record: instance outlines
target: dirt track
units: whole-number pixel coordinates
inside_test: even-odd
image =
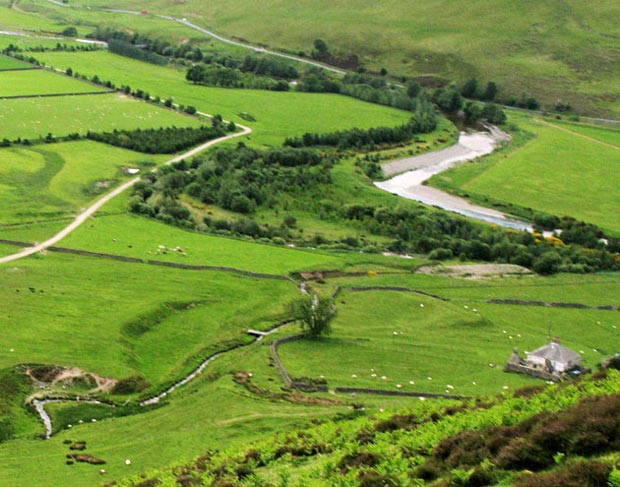
[[[66,227],[57,234],[44,242],[32,247],[27,248],[17,253],[0,258],[0,264],[6,263],[26,257],[42,251],[55,244],[64,238],[85,222],[91,216],[110,200],[135,185],[140,179],[140,177],[135,177],[102,197],[89,207],[82,211],[71,224]],[[243,126],[239,126],[243,131],[212,140],[171,159],[165,164],[171,164],[193,156],[213,146],[222,142],[246,135],[251,134],[251,129]]]

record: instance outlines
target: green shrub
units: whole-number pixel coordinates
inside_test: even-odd
[[[112,390],[112,394],[131,394],[141,392],[149,388],[151,385],[150,381],[145,377],[141,375],[135,375],[119,380]]]

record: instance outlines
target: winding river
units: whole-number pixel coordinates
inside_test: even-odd
[[[442,172],[458,164],[489,154],[494,151],[496,147],[510,139],[509,135],[494,127],[488,127],[489,132],[461,133],[457,144],[442,150],[390,162],[383,166],[384,173],[392,178],[388,180],[374,183],[376,187],[402,197],[437,207],[472,218],[504,227],[520,230],[532,231],[531,224],[510,217],[499,211],[473,204],[462,198],[454,196],[435,188],[422,184],[434,175]]]

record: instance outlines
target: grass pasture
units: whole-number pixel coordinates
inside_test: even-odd
[[[129,256],[133,257],[191,264],[235,267],[256,272],[285,274],[292,271],[315,267],[329,268],[337,267],[339,259],[335,255],[323,252],[286,248],[229,238],[224,238],[187,231],[140,216],[126,214],[99,217],[90,221],[63,240],[62,245],[68,247]],[[186,255],[169,250],[157,253],[161,244],[170,250],[180,246]]]
[[[592,306],[620,306],[620,273],[606,273],[586,275],[560,274],[545,277],[532,275],[520,277],[499,276],[494,278],[473,279],[443,277],[440,272],[436,275],[409,273],[407,274],[382,274],[371,276],[333,278],[317,288],[322,293],[333,293],[338,286],[395,286],[425,291],[457,303],[467,304],[469,302],[483,303],[492,299],[517,299],[531,301],[542,301],[548,303],[576,303]]]
[[[102,92],[107,90],[93,84],[75,79],[65,75],[54,73],[43,69],[25,70],[7,71],[4,72],[0,70],[0,98],[7,97],[42,95],[77,94],[83,93]]]
[[[194,106],[207,113],[220,114],[226,119],[250,126],[254,131],[249,140],[259,144],[280,145],[285,137],[300,135],[306,132],[326,132],[354,127],[367,128],[381,126],[393,126],[405,123],[408,119],[407,112],[368,103],[338,95],[214,88],[193,85],[185,80],[185,72],[174,68],[151,65],[103,51],[73,53],[57,52],[36,53],[38,59],[46,64],[63,70],[70,66],[74,71],[91,76],[96,74],[102,79],[113,81],[117,85],[127,85],[147,91],[153,96],[172,97],[177,103]],[[240,112],[249,114],[257,120],[251,123],[240,117]]]
[[[34,33],[30,33],[16,32],[12,34],[10,33],[0,34],[0,48],[3,49],[7,47],[11,44],[21,49],[43,48],[47,48],[51,49],[56,47],[58,43],[76,47],[85,45],[84,43],[76,41],[70,38],[62,38],[51,36],[41,35]],[[31,67],[28,63],[27,67]]]
[[[193,117],[186,116],[116,93],[109,94],[40,98],[12,99],[0,100],[0,138],[16,139],[20,137],[32,139],[44,138],[48,133],[58,136],[67,135],[75,132],[84,134],[89,130],[103,131],[117,129],[154,128],[170,126],[200,126],[200,121]]]
[[[0,29],[4,30],[24,32],[27,31],[38,34],[43,33],[49,34],[54,33],[58,34],[67,24],[60,23],[16,8],[10,8],[10,1],[3,1],[0,7],[1,11],[0,18]]]
[[[502,373],[502,367],[512,351],[512,344],[500,343],[501,335],[493,324],[480,315],[455,304],[445,303],[425,296],[399,292],[382,292],[378,291],[358,292],[345,291],[339,295],[337,301],[338,315],[332,325],[333,333],[329,337],[283,344],[279,349],[281,359],[293,377],[325,377],[330,387],[363,387],[375,389],[468,395],[501,393],[505,384],[513,388],[534,382],[526,377]]]
[[[161,156],[147,156],[134,152],[86,140],[82,141],[22,147],[12,147],[0,149],[0,193],[3,203],[0,209],[0,223],[15,223],[27,221],[35,221],[71,215],[91,201],[108,190],[119,182],[130,177],[122,168],[140,168],[145,171],[151,169],[146,165],[163,162],[165,158]]]
[[[526,306],[493,305],[472,301],[444,302],[421,295],[391,291],[345,291],[337,297],[338,315],[333,324],[333,334],[325,338],[283,344],[280,348],[280,357],[293,377],[325,377],[331,388],[342,386],[394,390],[471,395],[497,394],[523,385],[541,383],[524,376],[504,373],[502,369],[515,346],[522,352],[534,349],[548,342],[549,322],[553,323],[552,332],[560,335],[564,344],[583,354],[585,364],[593,368],[602,358],[620,349],[620,338],[615,330],[620,324],[620,318],[610,311],[561,309]]]
[[[155,383],[166,378],[173,378],[218,347],[223,342],[244,339],[247,328],[265,328],[281,319],[282,306],[299,292],[292,283],[285,281],[263,280],[214,271],[187,271],[140,264],[129,264],[100,259],[49,254],[2,266],[0,287],[1,319],[4,329],[0,354],[0,368],[22,363],[42,363],[74,366],[108,376],[121,377],[143,372]]]
[[[33,67],[29,64],[21,61],[7,56],[0,55],[0,71],[11,70],[30,69]],[[2,38],[0,36],[0,41]]]

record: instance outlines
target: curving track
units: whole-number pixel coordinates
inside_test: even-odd
[[[26,248],[17,253],[0,258],[0,264],[6,263],[26,257],[42,251],[54,245],[75,230],[104,205],[112,199],[133,186],[140,180],[140,177],[135,177],[105,195],[80,213],[74,220],[74,221],[54,236],[44,242],[34,246]],[[250,134],[253,131],[248,127],[238,125],[242,131],[207,142],[176,157],[166,162],[166,164],[171,164],[193,156],[217,144],[236,138]]]

